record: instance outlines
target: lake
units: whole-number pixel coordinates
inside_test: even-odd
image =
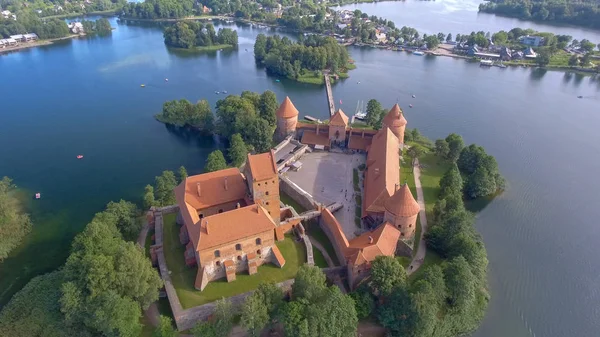
[[[513,28],[517,27],[525,29],[529,28],[542,32],[549,32],[557,34],[570,35],[579,40],[584,38],[596,43],[600,43],[600,31],[576,27],[551,25],[498,16],[491,14],[478,12],[478,5],[484,1],[478,0],[447,0],[429,1],[408,0],[404,1],[382,2],[351,4],[333,8],[339,9],[360,10],[369,14],[385,18],[394,22],[397,27],[406,26],[416,28],[420,33],[435,34],[442,32],[446,34],[451,32],[453,36],[457,34],[469,34],[473,31],[481,31],[493,33],[502,30],[508,31]]]
[[[591,176],[600,169],[600,137],[596,127],[600,122],[600,79],[567,73],[517,68],[481,68],[476,64],[444,57],[421,57],[398,52],[363,48],[349,49],[359,68],[350,72],[351,77],[333,87],[334,100],[349,114],[353,113],[359,100],[378,99],[388,108],[397,102],[403,107],[410,127],[415,127],[432,140],[456,131],[469,143],[476,142],[496,157],[508,183],[507,190],[477,216],[477,227],[487,246],[490,263],[489,277],[492,300],[478,337],[533,336],[595,336],[600,329],[599,294],[600,266],[598,262],[600,231],[594,220],[600,217],[600,209],[595,206],[596,191],[600,189],[600,181]],[[191,174],[200,173],[208,153],[219,146],[213,139],[172,131],[152,118],[166,100],[184,98],[194,101],[205,98],[212,104],[225,95],[215,95],[216,90],[238,95],[244,90],[258,91],[273,90],[280,101],[288,94],[302,114],[327,118],[325,88],[269,77],[253,63],[252,47],[256,33],[269,31],[246,26],[237,26],[240,43],[238,50],[205,54],[173,53],[164,47],[161,28],[151,25],[126,25],[110,19],[116,29],[111,37],[82,39],[0,56],[0,91],[4,99],[0,108],[0,176],[9,175],[29,195],[40,191],[43,199],[27,202],[35,224],[34,231],[14,254],[0,266],[0,304],[4,304],[33,276],[58,268],[68,255],[71,240],[108,201],[121,199],[140,200],[144,186],[164,170],[186,166]]]

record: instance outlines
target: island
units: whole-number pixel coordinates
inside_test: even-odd
[[[263,65],[269,74],[283,77],[301,82],[319,84],[324,84],[323,73],[326,72],[336,78],[348,78],[348,70],[355,68],[346,48],[337,43],[334,38],[315,35],[302,36],[296,44],[286,37],[282,38],[277,35],[268,37],[263,34],[259,34],[254,45],[254,56],[257,64]]]
[[[205,26],[198,22],[191,21],[187,22],[179,22],[169,27],[165,28],[164,33],[164,44],[170,47],[192,50],[199,50],[206,51],[227,48],[237,47],[238,43],[238,38],[237,31],[227,28],[221,28],[216,32],[214,26],[210,23]]]

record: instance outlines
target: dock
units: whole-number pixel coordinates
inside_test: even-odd
[[[333,97],[332,92],[330,79],[328,71],[324,71],[324,78],[326,87],[326,91],[329,108],[330,116],[333,116],[335,113],[335,106]]]

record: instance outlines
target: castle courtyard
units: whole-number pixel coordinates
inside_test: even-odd
[[[297,171],[290,170],[286,174],[288,178],[313,197],[317,201],[327,205],[336,202],[343,204],[344,208],[336,212],[335,216],[338,220],[346,237],[349,239],[356,237],[355,233],[358,229],[354,221],[356,204],[354,196],[353,179],[353,169],[365,163],[365,154],[349,154],[330,152],[314,152],[304,154],[299,160],[302,164],[301,170]]]

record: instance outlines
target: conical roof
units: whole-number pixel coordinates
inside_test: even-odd
[[[329,125],[340,126],[347,126],[348,124],[348,117],[341,109],[338,109],[338,110],[330,119]]]
[[[383,123],[387,126],[391,128],[399,127],[404,126],[407,124],[407,120],[404,118],[403,113],[398,104],[396,103],[383,119]]]
[[[299,113],[287,95],[286,97],[276,112],[277,117],[288,118],[297,117]]]
[[[405,183],[385,202],[384,206],[386,210],[396,216],[401,216],[406,217],[413,216],[419,213],[420,207],[418,203],[414,198],[407,184]]]

